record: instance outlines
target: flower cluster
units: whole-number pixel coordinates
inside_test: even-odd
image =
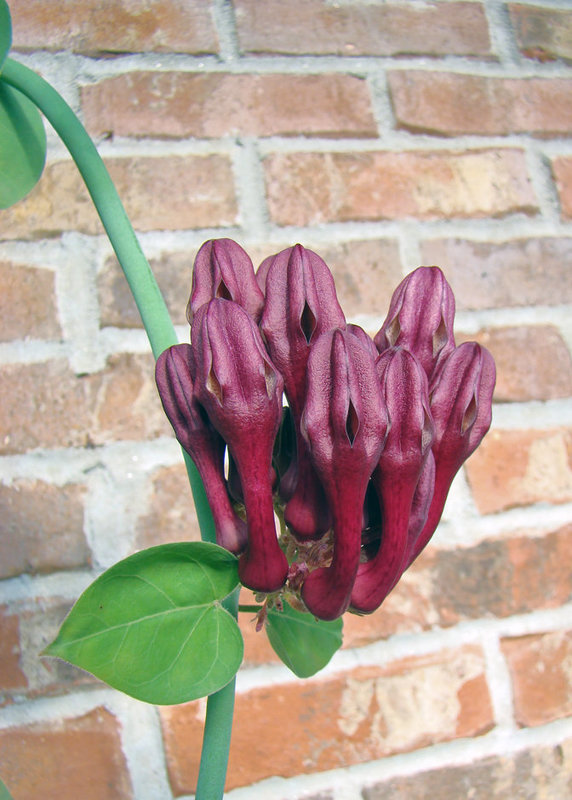
[[[196,256],[187,317],[191,326],[191,343],[171,346],[157,359],[156,378],[163,405],[179,441],[197,465],[213,513],[218,543],[238,555],[241,583],[257,592],[296,595],[302,606],[320,619],[333,620],[349,609],[364,614],[375,610],[428,542],[438,524],[452,479],[490,427],[495,366],[489,351],[472,341],[455,346],[453,331],[455,305],[452,292],[439,267],[421,267],[404,279],[393,295],[386,320],[373,340],[358,326],[346,323],[327,264],[316,254],[298,244],[264,260],[255,274],[249,255],[231,239],[207,241]],[[275,529],[275,509],[284,524],[280,538]]]

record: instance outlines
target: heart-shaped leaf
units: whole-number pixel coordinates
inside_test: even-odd
[[[35,186],[41,175],[44,167],[46,154],[46,134],[41,116],[36,106],[22,93],[2,81],[0,73],[0,209],[6,209],[20,200]]]
[[[342,644],[342,632],[343,624],[341,618],[331,621],[318,620],[310,614],[297,611],[284,602],[284,610],[280,612],[273,609],[269,611],[265,629],[272,647],[283,662],[299,677],[304,678],[312,676],[325,666]]]
[[[0,0],[0,68],[1,68],[10,50],[12,39],[12,31],[10,11],[6,0]]]
[[[65,620],[57,637],[43,654],[61,658],[90,672],[113,687],[135,698],[156,704],[177,704],[208,695],[225,686],[238,670],[243,657],[243,642],[236,620],[220,603],[238,586],[237,558],[221,547],[204,541],[163,545],[140,552],[116,564],[99,577],[80,597]]]

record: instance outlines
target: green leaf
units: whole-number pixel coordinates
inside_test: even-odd
[[[2,81],[0,76],[0,209],[6,209],[20,200],[33,189],[40,177],[44,168],[46,153],[46,134],[41,116],[36,106],[22,93]]]
[[[225,686],[238,670],[243,657],[243,642],[236,620],[220,603],[238,586],[238,562],[235,556],[217,545],[204,542],[193,542],[163,545],[140,552],[116,564],[99,577],[80,597],[65,620],[57,637],[43,654],[61,658],[90,672],[113,687],[140,700],[156,704],[177,704],[208,695]]]
[[[280,612],[273,609],[268,612],[266,631],[272,647],[283,662],[299,677],[304,678],[312,676],[325,666],[342,644],[342,632],[343,624],[341,618],[333,621],[319,621],[310,614],[297,611],[284,602],[284,610]]]
[[[3,782],[0,779],[0,800],[13,800],[12,796]]]
[[[6,0],[0,0],[0,69],[10,50],[12,39],[12,31],[10,11]]]

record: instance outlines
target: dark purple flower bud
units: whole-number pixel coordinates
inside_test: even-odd
[[[193,460],[204,484],[207,499],[212,510],[218,544],[237,554],[245,549],[247,540],[246,526],[234,510],[227,492],[224,474],[224,460],[225,442],[209,422],[205,412],[196,399],[196,370],[193,350],[189,344],[180,344],[167,349],[159,356],[156,366],[156,380],[163,407],[173,427],[178,440]]]
[[[458,470],[480,443],[490,426],[492,415],[492,398],[495,382],[495,366],[492,356],[485,348],[474,342],[466,342],[457,347],[444,362],[437,384],[431,396],[431,410],[435,425],[435,436],[432,449],[435,460],[435,484],[433,496],[425,525],[413,546],[407,562],[412,562],[424,548],[434,532],[441,517],[450,486]]]
[[[215,297],[234,301],[243,307],[255,321],[259,322],[264,301],[263,294],[256,281],[252,261],[243,248],[231,239],[223,238],[206,241],[198,252],[194,263],[191,294],[187,308],[187,319],[191,325],[193,317],[199,308]]]
[[[375,362],[378,358],[379,352],[372,338],[367,334],[363,328],[358,325],[351,323],[347,324],[347,331],[358,338],[361,342],[371,354]]]
[[[370,353],[355,336],[338,328],[319,337],[312,346],[308,363],[306,402],[301,423],[303,433],[309,444],[312,459],[323,486],[332,512],[334,535],[333,559],[329,566],[316,569],[305,580],[302,590],[302,598],[311,612],[321,619],[335,619],[347,610],[360,558],[363,507],[369,479],[380,457],[386,432],[387,418],[375,365]]]
[[[382,514],[382,534],[378,551],[372,559],[359,566],[351,597],[352,608],[363,613],[371,613],[378,607],[403,572],[408,543],[408,532],[414,494],[433,439],[433,423],[429,407],[427,375],[413,354],[403,348],[392,348],[381,354],[376,364],[381,383],[383,401],[387,409],[389,420],[385,445],[372,478],[380,503]]]
[[[271,358],[283,376],[286,393],[295,423],[297,456],[296,463],[292,468],[296,472],[287,474],[284,482],[287,487],[296,481],[294,491],[285,508],[285,521],[300,539],[319,538],[330,526],[330,518],[322,489],[315,473],[300,431],[300,421],[306,390],[306,368],[311,345],[323,332],[345,326],[345,317],[337,299],[333,278],[325,262],[316,254],[298,245],[281,252],[262,264],[258,271],[265,286],[265,304],[260,326],[265,338]]]
[[[455,303],[452,291],[441,270],[437,267],[420,267],[408,275],[399,285],[393,295],[385,322],[375,338],[375,342],[380,352],[391,346],[403,346],[412,352],[420,362],[428,377],[431,389],[434,375],[442,360],[455,348],[453,326],[455,310]]]
[[[242,583],[255,590],[269,592],[278,590],[284,583],[288,570],[287,560],[278,543],[275,529],[271,477],[273,444],[281,421],[283,380],[266,353],[258,328],[245,310],[235,302],[215,298],[199,309],[192,322],[192,340],[197,362],[197,394],[212,423],[225,440],[240,476],[247,518],[248,542],[246,553],[239,560],[239,572]]]

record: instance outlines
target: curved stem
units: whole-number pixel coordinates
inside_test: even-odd
[[[143,322],[155,358],[168,347],[177,342],[174,328],[158,285],[140,246],[116,189],[103,162],[85,129],[65,100],[45,81],[33,71],[11,59],[7,59],[2,66],[0,78],[34,102],[56,131],[68,149],[82,176],[129,285]],[[208,698],[204,737],[196,800],[219,800],[223,797],[233,716],[235,683],[234,679],[225,687]],[[192,460],[183,452],[195,503],[202,539],[213,543],[216,539],[213,520],[200,477]],[[227,608],[236,618],[238,610],[238,591],[225,602]]]

